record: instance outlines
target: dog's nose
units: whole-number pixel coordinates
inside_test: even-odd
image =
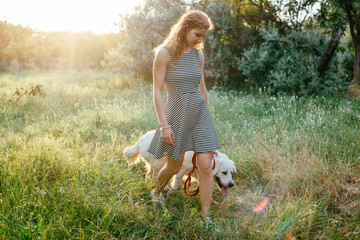
[[[230,183],[229,183],[228,187],[233,187],[234,185],[234,183],[232,182]]]

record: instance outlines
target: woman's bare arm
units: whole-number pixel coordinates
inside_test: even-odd
[[[204,74],[204,55],[202,51],[199,51],[200,61],[200,66],[202,74],[202,75],[199,86],[199,90],[203,96],[207,105],[208,105],[208,94],[205,83]]]
[[[158,116],[160,127],[166,127],[169,125],[166,119],[164,108],[163,93],[167,66],[168,66],[170,59],[169,55],[166,49],[160,49],[156,55],[153,65],[153,99],[156,111]],[[173,132],[170,128],[166,128],[161,131],[161,137],[164,143],[171,145],[175,145],[175,138]]]
[[[167,65],[169,61],[169,56],[166,49],[160,49],[156,56],[154,60],[153,67],[153,99],[155,107],[158,117],[160,126],[163,127],[168,126],[165,115],[164,110],[163,92],[164,88],[165,78]]]

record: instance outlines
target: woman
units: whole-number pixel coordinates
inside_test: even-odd
[[[207,108],[207,92],[203,73],[204,61],[204,56],[201,51],[203,39],[212,27],[211,19],[202,11],[188,11],[180,19],[172,28],[170,33],[164,42],[155,49],[156,54],[153,66],[153,95],[155,107],[159,121],[159,125],[157,129],[148,151],[158,159],[167,156],[167,165],[159,173],[156,182],[156,187],[151,193],[152,200],[163,200],[160,196],[171,177],[180,171],[183,161],[185,151],[194,151],[197,156],[197,167],[199,171],[199,185],[202,216],[206,217],[212,200],[213,188],[212,164],[211,157],[213,151],[221,147]],[[164,86],[167,93],[167,102],[164,110],[163,92]]]

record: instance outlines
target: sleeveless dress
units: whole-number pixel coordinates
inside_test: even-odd
[[[199,90],[199,86],[202,75],[200,67],[200,59],[198,50],[192,48],[189,52],[184,53],[174,68],[173,66],[174,62],[169,49],[167,49],[170,55],[170,63],[167,69],[165,81],[167,82],[170,89],[167,93],[167,102],[165,108],[165,114],[167,122],[170,125],[175,137],[175,147],[164,143],[161,138],[160,124],[159,124],[149,147],[148,152],[154,155],[157,160],[165,156],[170,156],[174,159],[178,159],[180,154],[187,151],[202,152],[207,152],[219,149],[221,146],[213,124],[204,98]]]

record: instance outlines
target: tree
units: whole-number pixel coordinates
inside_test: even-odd
[[[320,13],[318,17],[323,27],[329,27],[335,29],[339,29],[344,28],[345,24],[343,23],[347,23],[352,38],[354,51],[353,81],[355,85],[359,85],[360,83],[359,69],[360,63],[360,2],[357,0],[324,0],[321,5]]]
[[[121,38],[118,44],[116,51],[112,51],[108,53],[103,64],[108,70],[113,66],[123,73],[127,73],[132,74],[136,77],[142,77],[147,81],[151,81],[152,77],[152,63],[154,56],[153,50],[156,46],[160,45],[170,31],[170,27],[175,24],[179,17],[185,12],[186,7],[187,6],[180,1],[174,0],[146,0],[142,6],[137,6],[135,9],[133,14],[121,16],[121,20],[118,24],[120,31]],[[110,69],[114,71],[116,69]]]
[[[114,49],[117,45],[117,41],[119,41],[118,37],[114,34],[100,34],[96,35],[91,35],[91,39],[88,43],[85,50],[85,54],[90,68],[98,69],[101,68],[101,62],[102,60],[103,62],[105,53],[107,53],[110,49]]]
[[[3,64],[2,68],[4,69],[12,60],[17,60],[19,67],[19,71],[22,70],[26,62],[28,62],[33,55],[34,45],[31,38],[34,31],[28,27],[23,27],[20,25],[14,25],[0,20],[0,59]]]
[[[42,70],[45,70],[43,69],[49,70],[51,60],[57,58],[59,58],[61,53],[61,42],[57,39],[56,34],[57,33],[45,32],[38,32],[32,35],[32,39],[36,45],[34,55],[34,60],[36,65]]]
[[[5,21],[0,21],[0,64],[1,62],[0,69],[1,71],[5,70],[5,69],[8,65],[12,59],[13,56],[10,55],[7,49],[8,46],[11,41],[11,30],[13,26]]]
[[[274,0],[270,2],[272,2],[276,10],[274,11],[277,17],[283,26],[289,26],[293,30],[299,32],[303,31],[303,26],[306,20],[311,16],[315,14],[314,10],[314,6],[317,0]]]
[[[31,39],[33,32],[33,30],[28,27],[23,27],[20,25],[16,25],[11,29],[10,33],[11,35],[9,44],[6,46],[5,50],[10,57],[17,60],[17,61],[19,65],[19,71],[22,71],[23,68],[33,55],[34,45],[32,40]]]
[[[340,41],[340,39],[344,32],[343,30],[340,30],[336,35],[330,39],[326,48],[323,53],[319,62],[318,69],[319,74],[321,77],[324,73],[333,56],[338,45]]]
[[[360,2],[357,0],[349,0],[345,1],[345,3],[339,0],[338,0],[340,3],[343,9],[345,10],[349,24],[351,34],[354,46],[355,57],[354,58],[354,84],[359,86],[360,82],[359,70],[360,64]]]
[[[253,29],[259,30],[263,25],[267,27],[275,22],[278,27],[282,27],[286,25],[282,20],[282,19],[277,16],[277,9],[275,4],[270,1],[266,0],[232,0],[228,1],[228,5],[233,9],[233,13],[239,21],[241,19],[249,26]]]
[[[269,27],[271,25],[275,25],[279,27],[283,25],[281,21],[276,15],[274,6],[267,0],[210,0],[197,2],[191,7],[205,11],[213,21],[214,25],[214,29],[208,33],[208,38],[205,42],[205,50],[206,62],[205,72],[208,80],[225,89],[237,89],[242,88],[247,84],[246,79],[239,69],[239,63],[244,50],[254,44],[260,44],[262,39],[259,33],[261,26]]]

